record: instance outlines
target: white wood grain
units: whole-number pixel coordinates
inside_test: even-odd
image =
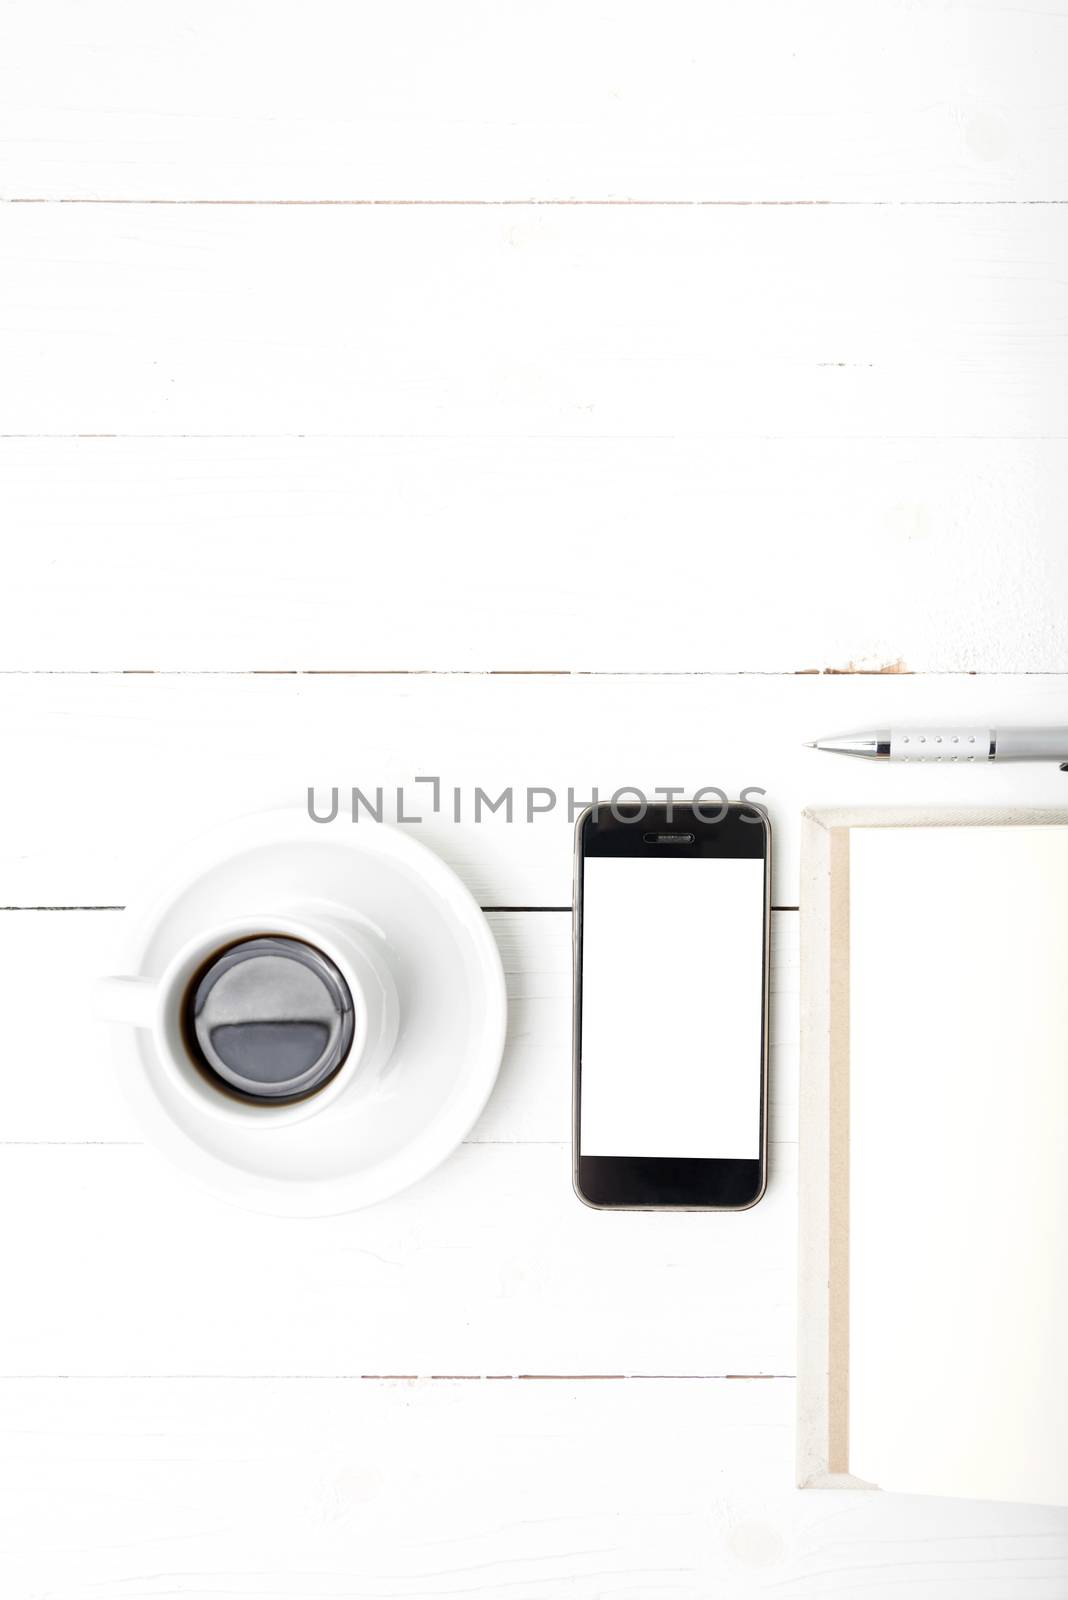
[[[852,665],[1008,673],[1066,668],[1064,506],[1068,7],[840,0],[565,4],[195,0],[177,10],[13,0],[0,17],[0,198],[161,203],[0,206],[0,436],[6,581],[0,609],[0,739],[6,754],[0,904],[117,903],[132,897],[153,854],[218,816],[302,799],[306,785],[400,783],[423,771],[462,785],[764,784],[777,829],[776,900],[796,903],[796,815],[804,802],[1064,803],[1056,769],[887,773],[801,754],[800,738],[895,717],[1068,722],[1064,677],[805,678],[728,676]],[[793,1386],[783,1380],[592,1381],[594,1373],[793,1371],[794,917],[777,918],[773,1181],[767,1202],[744,1218],[603,1218],[579,1208],[567,1189],[567,916],[493,914],[509,975],[512,1026],[501,1085],[469,1143],[427,1184],[368,1214],[305,1225],[245,1216],[189,1189],[144,1148],[100,1078],[101,1036],[84,1032],[80,985],[107,957],[115,913],[0,913],[8,1043],[1,1175],[3,1318],[0,1381],[0,1588],[16,1597],[513,1595],[877,1600],[894,1583],[919,1600],[1061,1600],[1068,1591],[1068,1515],[1040,1510],[793,1490]],[[530,824],[433,820],[419,828],[489,906],[568,903],[571,827],[562,814]],[[725,674],[714,678],[21,676],[17,673],[157,669],[547,669]],[[585,1373],[584,1381],[364,1382],[353,1373]],[[78,976],[46,1052],[31,1023],[54,969]],[[643,563],[676,543],[687,551],[685,583]]]
[[[0,433],[647,435],[837,437],[1049,436],[1068,432],[1061,352],[1068,319],[1068,207],[538,208],[153,207],[44,205],[0,209],[6,381],[0,389]]]
[[[777,1382],[141,1382],[67,1380],[0,1383],[7,1438],[0,1468],[0,1574],[6,1594],[99,1600],[99,1596],[287,1596],[295,1600],[516,1594],[528,1600],[748,1600],[774,1595],[789,1600],[883,1600],[889,1583],[906,1585],[910,1600],[973,1600],[977,1594],[1055,1600],[1068,1589],[1068,1514],[1062,1511],[866,1494],[800,1495],[790,1484],[793,1384]]]
[[[8,1229],[0,1246],[0,1273],[20,1312],[0,1327],[0,1375],[131,1375],[592,1374],[791,1373],[794,1359],[795,1150],[777,1147],[766,1198],[746,1214],[601,1213],[582,1206],[572,1193],[569,1145],[467,1144],[425,1181],[377,1208],[312,1223],[246,1213],[202,1193],[143,1146],[6,1146],[0,1166],[0,1201],[9,1215],[32,1218],[32,1226]]]
[[[2,1143],[120,1142],[140,1139],[114,1075],[107,1028],[85,1023],[92,1014],[91,978],[109,963],[122,914],[116,911],[21,911],[0,913],[0,970],[19,1003],[8,1008],[5,1035],[8,1060],[30,1063],[41,1055],[40,1018],[50,1016],[49,1069],[11,1072],[6,1085]],[[568,1144],[571,1136],[571,920],[567,912],[489,913],[506,975],[509,1009],[507,1046],[497,1086],[468,1142],[496,1144]],[[771,1139],[775,1144],[795,1141],[797,1106],[798,917],[796,912],[773,912],[770,967]],[[71,1002],[56,1013],[53,990],[57,968],[70,974]]]
[[[668,198],[728,200],[1064,199],[1067,174],[1063,81],[1068,65],[1068,28],[1063,3],[1022,10],[978,0],[935,6],[880,0],[748,0],[676,0],[651,12],[636,0],[553,0],[549,3],[408,0],[383,6],[364,0],[308,0],[297,12],[279,0],[190,0],[178,11],[147,16],[119,0],[19,0],[6,6],[0,62],[2,184],[5,195],[56,197],[324,199]]]
[[[304,806],[309,784],[328,805],[331,788],[382,789],[385,816],[395,815],[396,786],[406,786],[408,813],[425,817],[413,830],[455,867],[484,906],[568,906],[571,899],[573,828],[567,817],[567,788],[586,800],[595,785],[606,799],[621,785],[719,787],[734,799],[748,784],[764,788],[775,828],[773,895],[776,905],[798,904],[798,817],[803,804],[966,803],[1064,805],[1068,780],[1053,763],[891,768],[803,750],[802,741],[827,733],[898,721],[1068,725],[1068,679],[1062,676],[860,676],[736,675],[632,677],[506,675],[20,675],[0,677],[0,742],[12,761],[0,847],[0,905],[122,905],[134,897],[146,869],[183,840],[227,816],[282,805]],[[473,822],[474,786],[494,797],[510,785],[518,796],[514,822],[502,811]],[[523,795],[530,786],[551,786],[560,799],[556,809],[527,823]],[[434,816],[429,788],[411,785],[419,774],[441,776],[443,811]],[[452,789],[461,789],[461,822],[452,821]],[[332,828],[352,828],[344,811]]]
[[[919,440],[505,439],[0,439],[0,515],[9,535],[0,611],[0,669],[477,669],[535,667],[590,671],[765,671],[902,662],[912,670],[1058,671],[1068,664],[1068,545],[1064,538],[1068,462],[1061,440]],[[989,628],[990,595],[997,594],[998,628]]]

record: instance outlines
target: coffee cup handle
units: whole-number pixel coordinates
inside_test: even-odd
[[[158,987],[155,981],[147,977],[110,976],[97,979],[94,991],[97,1013],[103,1019],[145,1029],[153,1027],[158,998]]]

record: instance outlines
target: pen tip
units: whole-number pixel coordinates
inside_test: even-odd
[[[803,748],[817,748],[817,741],[803,741]]]

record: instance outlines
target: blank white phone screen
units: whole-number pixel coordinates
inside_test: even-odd
[[[669,859],[589,857],[583,862],[580,1153],[591,1156],[759,1159],[763,982],[764,860],[748,858]]]

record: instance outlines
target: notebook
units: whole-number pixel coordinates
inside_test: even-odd
[[[929,812],[896,810],[810,811],[804,818],[801,920],[802,1017],[798,1479],[806,1487],[855,1487],[1068,1505],[1068,812]]]

